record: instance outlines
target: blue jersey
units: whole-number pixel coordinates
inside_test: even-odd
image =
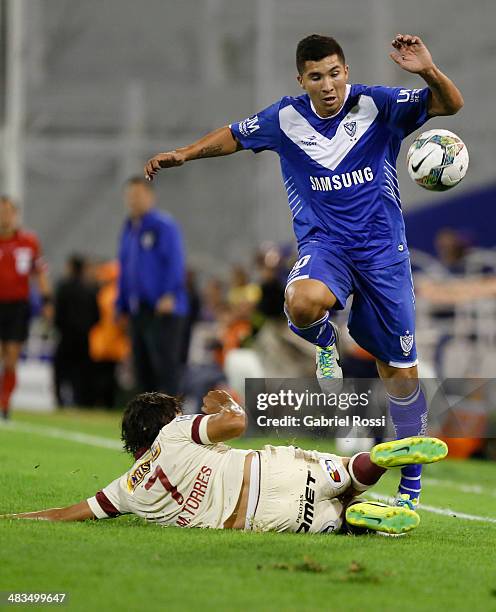
[[[120,266],[119,291],[116,304],[120,313],[136,313],[142,303],[153,309],[161,297],[169,294],[175,298],[174,314],[185,316],[188,310],[188,302],[186,286],[185,259],[181,233],[177,223],[168,215],[157,210],[151,210],[142,217],[139,223],[135,224],[129,219],[125,222],[120,240],[119,257]]]
[[[272,150],[278,153],[299,248],[313,239],[324,240],[331,246],[344,250],[358,268],[369,269],[384,267],[398,262],[408,257],[398,180],[395,166],[402,139],[427,121],[429,88],[412,90],[355,84],[346,86],[346,99],[340,111],[334,117],[322,118],[317,115],[307,94],[297,97],[286,97],[257,114],[231,126],[231,131],[244,148],[255,151]]]

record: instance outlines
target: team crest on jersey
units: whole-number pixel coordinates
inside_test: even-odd
[[[414,335],[409,333],[408,329],[405,335],[401,336],[400,337],[400,344],[403,351],[404,356],[408,356],[410,353],[413,347],[414,337]]]
[[[150,231],[143,233],[141,237],[141,244],[144,249],[149,249],[153,247],[155,243],[156,238],[154,232]]]
[[[335,531],[339,528],[339,521],[334,521],[330,520],[330,521],[325,522],[319,530],[319,533],[328,534],[326,533],[331,533]]]
[[[338,469],[335,464],[331,459],[321,459],[320,464],[327,476],[331,483],[335,487],[339,487],[342,482],[341,476]]]
[[[144,459],[129,475],[127,481],[127,487],[130,492],[134,491],[137,486],[141,483],[147,474],[149,474],[151,467],[151,463],[160,455],[161,449],[160,444],[157,442],[152,445],[149,451],[146,452],[143,458]]]
[[[357,125],[356,121],[351,121],[353,122],[346,123],[344,124],[344,128],[347,134],[351,137],[355,136]]]
[[[32,249],[28,247],[19,247],[14,250],[15,264],[17,273],[21,275],[26,275],[30,273],[32,268],[32,264],[33,256]]]

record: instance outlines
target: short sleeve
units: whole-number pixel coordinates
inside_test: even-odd
[[[231,124],[230,128],[233,135],[241,144],[246,149],[251,149],[256,153],[266,150],[279,151],[280,135],[279,114],[280,100],[278,102],[268,107],[257,114],[247,118],[239,122]]]
[[[183,415],[176,418],[162,429],[162,434],[169,440],[173,442],[182,442],[186,441],[193,442],[200,445],[208,445],[212,444],[207,434],[207,426],[210,415],[198,414],[196,415]]]
[[[371,94],[384,120],[392,131],[402,139],[423,125],[429,119],[428,112],[428,107],[430,91],[428,87],[421,89],[415,89],[393,88],[377,86],[371,88]]]
[[[121,490],[121,479],[126,477],[120,477],[112,482],[101,490],[97,492],[95,496],[87,499],[88,504],[93,513],[98,519],[113,518],[128,512],[122,499]]]

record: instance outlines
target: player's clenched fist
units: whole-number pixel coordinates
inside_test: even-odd
[[[215,414],[226,409],[234,409],[235,407],[239,407],[232,397],[225,391],[221,390],[215,390],[213,391],[209,391],[203,399],[203,411],[207,414]]]
[[[180,166],[184,164],[186,160],[184,154],[174,150],[169,152],[159,153],[147,162],[144,169],[145,178],[151,181],[157,172],[162,168],[166,168]]]

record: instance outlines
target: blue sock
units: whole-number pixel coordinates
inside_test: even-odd
[[[335,343],[336,339],[334,329],[329,320],[329,311],[319,320],[306,327],[298,327],[291,321],[286,310],[286,315],[288,319],[288,325],[291,330],[299,336],[313,344],[322,348],[326,348]]]
[[[427,426],[427,403],[422,389],[419,384],[414,392],[405,398],[397,398],[389,395],[389,403],[390,413],[397,439],[413,436],[422,436],[426,434]],[[401,478],[399,488],[399,494],[408,494],[412,498],[419,498],[421,489],[421,478],[422,466],[418,464],[405,466],[401,470]]]

